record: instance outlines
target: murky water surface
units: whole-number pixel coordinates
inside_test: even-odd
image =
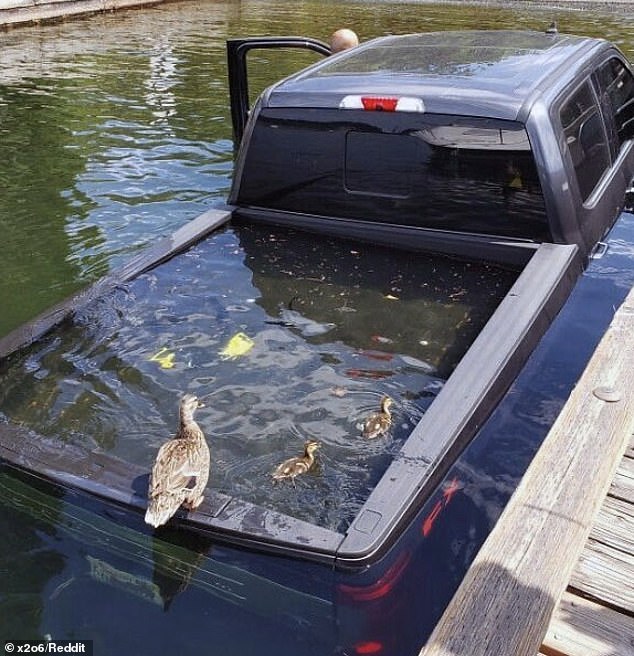
[[[332,503],[318,510],[322,523],[336,525],[340,507],[350,501],[335,465],[346,454],[369,489],[374,451],[357,452],[357,423],[384,392],[398,397],[395,445],[423,410],[509,282],[501,276],[498,289],[484,295],[481,282],[492,273],[442,264],[448,279],[436,291],[426,286],[425,268],[342,244],[335,258],[344,278],[296,241],[294,261],[265,261],[270,254],[286,257],[285,236],[230,229],[203,243],[188,255],[118,291],[93,314],[87,313],[13,364],[12,376],[1,375],[7,412],[49,434],[61,434],[147,462],[153,448],[174,429],[176,394],[186,389],[210,395],[208,407],[198,414],[223,468],[216,485],[261,499],[263,481],[275,459],[267,444],[285,455],[326,422],[331,453],[322,463]],[[365,39],[382,34],[462,28],[542,28],[556,18],[562,31],[607,37],[634,60],[634,19],[628,11],[535,9],[525,2],[518,8],[395,2],[185,2],[0,33],[0,224],[4,244],[0,267],[0,335],[96,278],[140,248],[226,198],[233,165],[224,47],[227,36],[304,34],[324,39],[339,25],[351,26]],[[496,444],[475,445],[461,470],[469,488],[454,504],[454,522],[436,523],[418,563],[386,606],[351,604],[326,568],[224,548],[175,533],[152,538],[137,519],[112,508],[106,518],[91,511],[90,501],[0,472],[0,639],[51,637],[93,639],[95,654],[331,654],[380,647],[383,654],[416,654],[519,474],[531,440],[520,428],[534,412],[553,415],[545,398],[526,407],[517,432]],[[282,56],[265,53],[254,58],[252,91],[316,59],[293,51]],[[262,378],[271,375],[272,352],[278,365],[308,372],[304,379],[262,391]],[[218,353],[238,331],[255,340],[251,352],[234,360],[222,360]],[[410,557],[406,549],[399,555],[387,554],[384,569],[393,573]],[[209,287],[203,306],[191,286],[192,275]],[[304,512],[300,497],[321,479],[313,477],[297,492],[294,511]],[[244,457],[236,457],[234,435],[245,438]],[[281,487],[266,502],[286,504]],[[173,354],[173,368],[162,368],[160,357]],[[479,315],[473,298],[488,300]],[[368,278],[369,269],[391,274]],[[122,426],[132,440],[120,441]]]

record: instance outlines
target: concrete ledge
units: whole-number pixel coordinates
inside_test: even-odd
[[[91,14],[129,8],[160,4],[170,0],[0,0],[0,29],[43,22],[51,22],[85,14]],[[610,0],[601,2],[597,0],[467,0],[419,0],[421,4],[476,5],[529,9],[562,9],[595,10],[602,13],[629,12],[634,6],[634,0]]]
[[[56,2],[52,2],[45,0],[0,0],[0,27],[9,27],[27,24],[58,20],[69,17],[85,14],[97,13],[138,6],[158,5],[165,0],[60,0]]]

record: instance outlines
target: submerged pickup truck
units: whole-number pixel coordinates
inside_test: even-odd
[[[634,78],[629,63],[616,47],[600,39],[524,31],[465,31],[382,37],[335,55],[323,42],[299,38],[250,38],[227,42],[232,115],[237,155],[233,185],[227,206],[208,211],[82,294],[75,296],[0,340],[0,357],[29,375],[19,359],[48,334],[60,336],[72,319],[119,286],[150,270],[160,272],[167,261],[229,223],[277,225],[412,251],[427,259],[442,256],[510,268],[518,273],[515,281],[393,458],[352,521],[340,528],[325,527],[215,489],[213,473],[204,504],[194,512],[177,514],[174,524],[221,540],[331,564],[344,569],[365,566],[383,556],[429,500],[460,453],[488,423],[589,265],[608,250],[611,229],[624,213],[634,174]],[[7,421],[0,425],[0,458],[58,484],[141,510],[145,509],[147,485],[138,485],[148,470],[100,451],[57,446],[53,440],[26,438],[24,422],[13,422],[7,399],[0,399]],[[250,108],[246,56],[255,49],[306,47],[324,55],[325,59],[269,87]],[[423,522],[423,536],[452,492],[449,485]]]
[[[300,39],[248,39],[229,42],[234,134],[241,143],[230,201],[241,216],[364,237],[382,237],[392,244],[422,242],[425,248],[503,258],[544,243],[577,245],[582,261],[591,256],[624,207],[625,195],[634,175],[634,82],[629,64],[617,48],[602,40],[533,32],[496,31],[423,34],[383,37],[331,57],[270,87],[260,96],[247,122],[248,86],[244,81],[245,59],[249,49],[302,44]],[[307,40],[306,47],[324,48]]]

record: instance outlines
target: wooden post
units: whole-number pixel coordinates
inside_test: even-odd
[[[634,366],[634,295],[633,289],[615,316],[582,376],[495,527],[478,554],[420,656],[536,656],[553,610],[565,589],[596,515],[634,428],[634,388],[631,379]]]

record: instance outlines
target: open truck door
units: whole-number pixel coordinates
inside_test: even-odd
[[[236,148],[240,143],[248,117],[250,107],[246,58],[249,51],[256,49],[289,48],[300,48],[314,51],[325,56],[330,55],[332,51],[327,43],[315,39],[303,37],[250,37],[227,40],[227,52],[228,74],[231,110],[234,143]]]

